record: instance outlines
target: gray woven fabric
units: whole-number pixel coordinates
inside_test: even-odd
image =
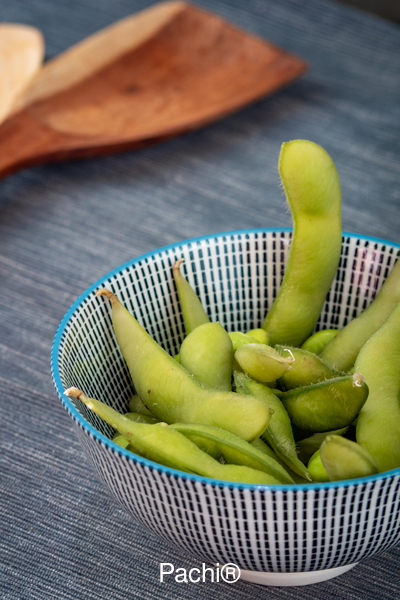
[[[400,31],[398,26],[331,2],[312,0],[203,0],[202,5],[306,58],[312,66],[306,76],[286,89],[214,125],[156,147],[117,156],[40,167],[23,172],[0,182],[0,259],[2,299],[0,310],[0,599],[5,600],[101,600],[222,598],[227,599],[396,599],[400,598],[400,551],[398,547],[366,561],[335,580],[303,588],[265,588],[244,583],[227,584],[159,582],[159,562],[170,562],[185,568],[198,567],[198,561],[171,548],[138,525],[110,499],[83,456],[70,421],[56,397],[50,375],[49,358],[54,331],[68,307],[94,280],[118,265],[156,247],[202,234],[263,226],[291,226],[279,183],[277,160],[281,141],[307,137],[323,146],[334,158],[341,178],[343,193],[343,229],[399,242],[400,209]],[[37,25],[45,34],[48,56],[53,56],[104,25],[151,4],[144,0],[21,0],[17,2],[0,1],[0,20]]]

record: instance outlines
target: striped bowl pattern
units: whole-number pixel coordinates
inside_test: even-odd
[[[71,385],[83,389],[87,395],[104,401],[124,413],[134,388],[113,334],[108,303],[94,295],[99,286],[113,290],[152,336],[171,354],[177,353],[184,336],[184,326],[171,270],[177,258],[185,258],[183,272],[200,297],[212,321],[219,321],[229,330],[247,330],[260,325],[279,288],[292,233],[290,229],[256,229],[210,235],[163,248],[135,259],[110,273],[91,286],[73,305],[62,320],[55,337],[52,354],[52,369],[55,386],[63,404],[72,418],[84,450],[107,489],[132,516],[157,536],[204,561],[237,564],[241,569],[277,573],[306,573],[350,565],[397,544],[400,538],[400,469],[362,479],[322,484],[267,486],[229,483],[186,474],[134,455],[116,445],[110,440],[113,430],[77,400],[66,397],[62,391]],[[344,233],[340,266],[316,328],[341,327],[370,303],[400,254],[400,244]]]

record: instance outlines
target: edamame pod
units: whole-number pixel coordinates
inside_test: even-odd
[[[378,473],[378,468],[374,460],[366,449],[355,442],[341,436],[331,435],[326,438],[322,444],[319,452],[322,463],[326,471],[330,481],[338,481],[369,476]]]
[[[305,431],[316,432],[328,431],[348,426],[356,417],[367,399],[368,393],[368,387],[362,375],[358,373],[357,374],[340,377],[307,386],[296,388],[286,392],[276,392],[287,410],[293,425]]]
[[[386,321],[371,337],[362,348],[356,360],[355,367],[364,375],[370,391],[368,398],[361,410],[357,420],[356,431],[356,438],[359,444],[368,450],[376,462],[380,471],[385,471],[400,467],[400,306],[399,302]]]
[[[326,482],[330,481],[329,477],[323,464],[321,458],[319,448],[311,457],[308,463],[307,467],[311,477],[314,482]]]
[[[209,323],[210,320],[197,295],[188,282],[183,276],[180,271],[180,266],[184,261],[183,257],[177,261],[173,267],[172,271],[178,294],[181,306],[186,332],[187,335],[198,326],[205,323]]]
[[[96,295],[107,297],[111,301],[113,326],[116,337],[131,374],[137,393],[154,416],[167,423],[180,422],[202,423],[219,426],[249,441],[259,437],[269,420],[269,408],[262,400],[233,392],[217,391],[204,387],[181,365],[158,345],[121,303],[111,291],[101,288]]]
[[[160,420],[155,418],[151,416],[133,412],[128,412],[130,413],[125,413],[123,416],[132,421],[139,423],[155,424],[160,422]]]
[[[330,365],[342,371],[348,371],[353,365],[359,352],[363,346],[368,340],[383,324],[397,304],[400,300],[400,260],[398,260],[383,285],[375,299],[371,303],[360,315],[349,322],[326,346],[321,353],[321,358]]]
[[[297,442],[298,455],[300,459],[303,463],[308,463],[311,457],[320,447],[325,438],[329,435],[345,435],[349,428],[345,427],[336,430],[325,432],[321,432],[315,433],[311,436],[303,439]]]
[[[269,336],[265,330],[261,328],[256,328],[248,331],[246,334],[256,340],[256,342],[268,345],[270,344]]]
[[[267,383],[274,381],[293,368],[294,359],[293,356],[283,357],[273,348],[264,344],[246,344],[238,348],[233,356],[243,371],[247,373],[258,382]]]
[[[202,449],[206,451],[209,443],[218,447],[219,451],[224,457],[227,463],[246,466],[262,471],[274,477],[282,483],[293,484],[294,482],[285,469],[273,458],[269,457],[252,445],[231,433],[216,427],[207,425],[189,424],[172,424],[169,426],[187,437]]]
[[[338,333],[338,329],[328,329],[324,330],[321,330],[315,333],[308,338],[301,346],[301,348],[307,350],[316,354],[320,354],[325,347]]]
[[[242,373],[234,372],[236,388],[243,393],[247,393],[262,399],[270,406],[273,411],[268,426],[261,435],[260,437],[270,445],[277,455],[289,468],[302,477],[310,480],[307,468],[297,457],[296,446],[293,434],[291,422],[288,414],[283,404],[276,395],[273,390],[255,381]]]
[[[128,402],[129,412],[135,413],[139,413],[144,415],[153,416],[137,394],[133,395]]]
[[[240,331],[235,331],[228,334],[231,340],[234,352],[240,347],[244,345],[250,344],[259,343],[257,339],[251,336],[247,333],[239,332]]]
[[[117,432],[112,439],[112,441],[121,447],[129,450],[132,451],[130,447],[130,443],[128,439],[124,436],[120,434]]]
[[[304,478],[293,471],[282,459],[278,457],[274,450],[260,438],[259,438],[250,443],[252,446],[276,461],[283,467],[295,483],[309,483],[309,479]]]
[[[291,212],[294,226],[292,242],[281,288],[263,323],[263,327],[269,335],[271,345],[284,344],[299,346],[311,334],[318,319],[327,294],[337,271],[341,252],[342,237],[341,224],[341,195],[339,178],[334,164],[327,152],[315,143],[304,140],[295,140],[282,145],[279,160],[279,172]]]
[[[86,397],[84,393],[76,388],[70,388],[64,392],[79,399],[91,410],[120,432],[127,439],[134,450],[142,456],[161,464],[190,473],[223,480],[247,483],[280,485],[280,482],[273,477],[263,472],[248,467],[235,465],[223,465],[204,452],[188,439],[165,423],[158,423],[153,425],[138,423],[129,420],[109,406],[95,399]]]
[[[220,323],[206,323],[196,327],[183,341],[180,350],[180,364],[190,372],[201,383],[207,387],[220,390],[230,391],[233,361],[233,349],[231,340],[228,334],[224,328]]]
[[[291,355],[294,359],[293,368],[281,376],[278,382],[284,389],[289,390],[294,388],[319,382],[343,375],[343,374],[325,363],[321,358],[311,352],[303,349],[292,347],[288,347],[277,345],[274,349],[283,357],[288,359]]]

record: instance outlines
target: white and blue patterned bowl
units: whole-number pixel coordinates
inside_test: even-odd
[[[184,257],[186,276],[199,295],[212,321],[219,321],[229,330],[245,330],[259,326],[278,291],[291,237],[291,230],[258,229],[211,235],[159,249],[126,263],[100,279],[78,298],[63,319],[56,334],[52,354],[52,373],[58,393],[74,423],[84,450],[107,489],[132,516],[156,535],[205,562],[238,564],[243,579],[271,585],[300,585],[329,579],[349,569],[361,560],[392,547],[400,541],[400,469],[361,479],[321,484],[267,486],[231,483],[186,474],[134,455],[112,443],[112,429],[79,402],[63,395],[64,389],[73,386],[83,389],[87,395],[110,403],[121,412],[126,412],[128,401],[134,391],[128,371],[113,334],[108,303],[94,294],[101,287],[112,289],[153,337],[171,354],[176,353],[184,336],[184,327],[171,269],[177,258]],[[369,304],[400,254],[400,244],[344,233],[342,256],[336,279],[324,306],[317,328],[341,327]]]

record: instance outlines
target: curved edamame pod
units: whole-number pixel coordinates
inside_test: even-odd
[[[400,301],[386,321],[371,337],[362,348],[356,360],[355,367],[364,375],[370,391],[368,398],[358,416],[356,428],[356,436],[357,442],[367,449],[376,462],[380,471],[385,471],[400,467]]]
[[[172,424],[169,426],[187,437],[197,445],[204,450],[211,441],[211,445],[216,445],[228,464],[233,464],[247,466],[264,472],[274,477],[282,483],[293,484],[294,482],[287,472],[275,459],[268,456],[252,445],[231,433],[216,427],[207,425],[189,424]],[[206,442],[206,446],[203,446],[204,442]]]
[[[208,387],[215,389],[229,391],[231,390],[231,381],[233,361],[233,349],[231,340],[228,334],[224,328],[220,323],[206,323],[198,326],[188,334],[182,343],[180,350],[180,364],[190,372],[199,382]]]
[[[342,236],[341,225],[341,195],[339,178],[334,164],[327,152],[315,143],[304,140],[295,140],[282,145],[279,160],[279,172],[292,215],[294,228],[292,242],[281,288],[263,323],[263,327],[269,335],[271,345],[284,344],[299,346],[311,333],[319,317],[324,301],[336,274],[341,253]]]
[[[181,365],[158,345],[110,290],[100,289],[96,295],[107,297],[111,301],[113,326],[116,337],[131,374],[137,393],[154,416],[165,422],[195,422],[219,426],[249,441],[259,437],[269,420],[269,407],[260,399],[230,392],[212,390],[203,386]]]
[[[291,422],[288,414],[283,404],[276,395],[273,390],[255,381],[242,373],[234,372],[235,383],[237,388],[243,393],[247,393],[265,400],[273,411],[268,425],[260,437],[270,445],[277,455],[289,468],[302,477],[311,480],[307,469],[297,456],[296,447]]]
[[[181,306],[186,332],[187,335],[198,326],[202,324],[211,322],[197,295],[190,285],[180,272],[180,266],[184,261],[183,257],[177,261],[173,267],[172,271],[178,294]]]
[[[321,353],[321,358],[330,365],[342,371],[348,371],[353,365],[359,352],[363,346],[368,340],[383,324],[397,304],[400,300],[400,260],[398,260],[383,285],[375,299],[371,303],[360,315],[349,322],[326,346]]]
[[[267,383],[274,381],[293,368],[294,359],[293,356],[283,357],[273,348],[264,344],[254,343],[256,344],[247,344],[239,347],[234,354],[235,359],[243,371],[247,373],[258,382]]]
[[[283,403],[289,415],[293,425],[305,431],[316,432],[328,431],[345,427],[351,424],[358,414],[366,400],[368,395],[368,388],[363,376],[359,374],[347,375],[307,386],[296,388],[286,392],[275,391]]]
[[[357,443],[341,436],[331,435],[325,439],[320,448],[319,453],[322,464],[325,469],[330,481],[337,481],[369,476],[378,473],[378,468],[374,460],[365,447],[363,447]]]
[[[84,393],[76,388],[70,388],[64,392],[79,399],[91,410],[120,432],[128,441],[133,450],[142,456],[161,464],[183,471],[217,479],[247,483],[280,485],[280,482],[273,477],[265,473],[248,467],[235,465],[223,465],[204,452],[188,439],[165,423],[149,424],[137,423],[126,418],[109,406],[95,399],[86,397]]]
[[[278,382],[284,389],[289,390],[294,388],[319,382],[343,375],[341,372],[334,369],[328,365],[319,357],[313,353],[303,349],[292,347],[288,347],[276,345],[275,350],[283,357],[288,359],[291,355],[294,359],[293,368],[281,376]]]
[[[306,340],[301,346],[301,348],[309,351],[315,354],[319,355],[325,347],[337,334],[339,330],[337,329],[328,329],[324,330],[321,330],[315,333],[308,338]]]

